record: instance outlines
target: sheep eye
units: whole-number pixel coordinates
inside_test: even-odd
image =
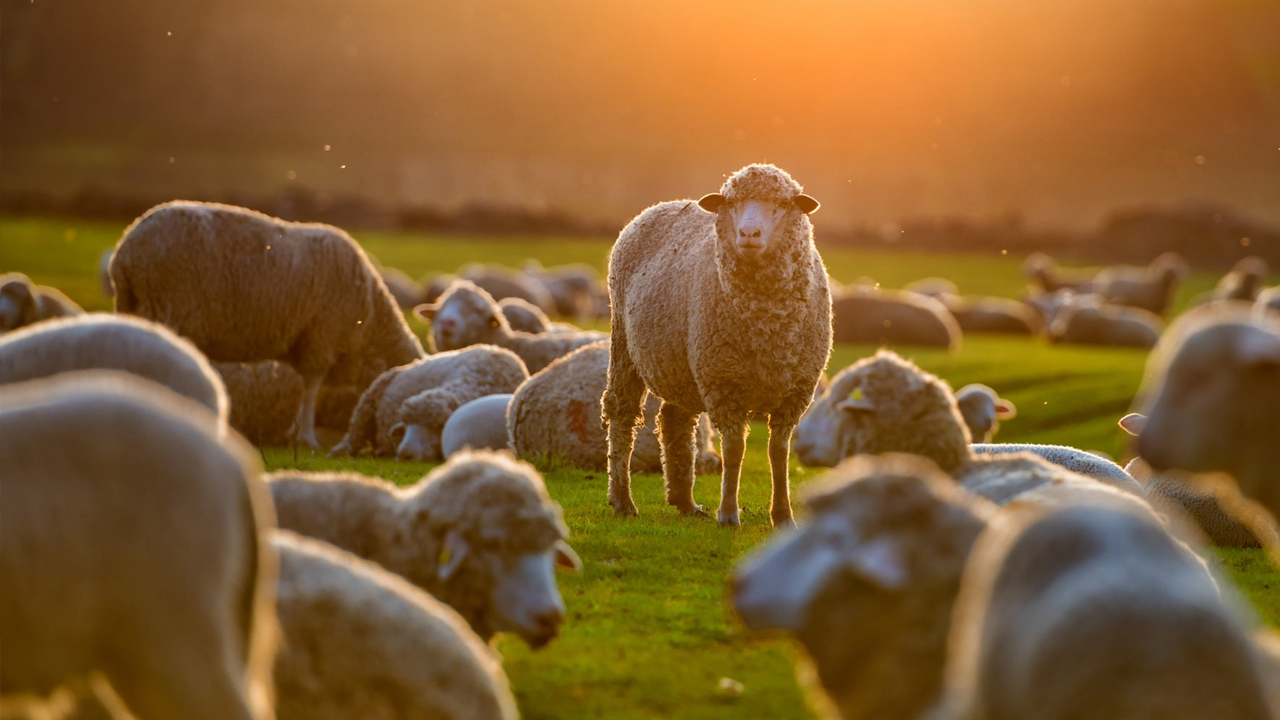
[[[490,317],[488,325],[492,328],[496,328],[499,327],[500,323],[496,317]]]

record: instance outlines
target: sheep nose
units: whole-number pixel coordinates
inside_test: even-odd
[[[451,330],[455,328],[457,324],[456,320],[449,318],[445,318],[438,321],[440,328],[446,330]]]
[[[748,226],[740,229],[739,232],[740,237],[746,239],[753,239],[760,238],[762,234],[762,230],[757,227]]]

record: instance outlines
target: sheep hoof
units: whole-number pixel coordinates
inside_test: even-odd
[[[775,529],[792,529],[796,527],[796,523],[792,517],[787,517],[785,518],[779,518],[773,519],[773,525]]]
[[[730,513],[722,511],[718,513],[718,522],[721,527],[740,527],[740,512],[736,510]]]
[[[633,501],[629,499],[625,500],[610,499],[610,504],[613,508],[616,515],[625,516],[638,516],[638,510]]]
[[[680,513],[685,516],[709,517],[708,513],[704,510],[702,506],[697,504],[692,504],[687,506],[677,507]]]

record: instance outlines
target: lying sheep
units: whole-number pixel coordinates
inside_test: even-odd
[[[970,445],[971,435],[948,384],[888,350],[850,365],[835,376],[827,393],[815,402],[801,422],[796,435],[796,450],[802,464],[830,467],[853,455],[904,451],[928,457],[963,483],[987,455],[1005,457],[1013,453],[1033,453],[1051,462],[1140,497],[1142,488],[1115,464],[1080,450],[1058,446],[1025,444]]]
[[[321,385],[330,372],[350,377],[359,393],[385,370],[423,357],[422,348],[369,259],[355,241],[342,230],[327,225],[291,223],[245,209],[218,204],[177,201],[154,207],[128,227],[117,245],[111,266],[116,311],[161,321],[191,341],[216,362],[249,362],[275,359],[287,363],[303,377],[304,389],[296,414],[297,439],[316,449],[315,410]]]
[[[986,385],[974,383],[965,386],[955,393],[956,402],[964,422],[970,433],[971,440],[988,444],[999,429],[999,421],[1015,418],[1017,411],[1016,406],[1010,401],[999,397],[995,390]]]
[[[279,472],[267,477],[282,528],[323,540],[358,555],[408,579],[460,613],[483,640],[489,640],[498,631],[514,631],[535,649],[551,641],[557,634],[565,611],[554,577],[554,566],[580,567],[580,561],[565,541],[568,535],[559,507],[550,499],[540,476],[533,468],[502,453],[464,451],[430,473],[414,486],[400,489],[383,480],[350,473],[338,474]]]
[[[115,371],[84,371],[0,388],[0,490],[6,508],[0,528],[0,572],[7,589],[0,597],[0,637],[5,638],[0,687],[7,710],[25,705],[21,697],[45,696],[64,684],[94,675],[103,676],[132,716],[143,718],[270,719],[271,669],[275,653],[275,553],[259,537],[272,522],[271,504],[258,480],[254,453],[241,439],[224,436],[222,423],[205,408],[150,381]]]
[[[1150,348],[1155,345],[1164,326],[1158,316],[1146,310],[1084,300],[1078,297],[1063,308],[1048,327],[1047,333],[1050,343],[1101,345]]]
[[[557,314],[562,317],[577,318],[597,318],[596,299],[603,290],[599,275],[594,268],[582,263],[559,266],[551,269],[544,268],[538,260],[530,259],[522,266],[525,274],[542,283],[552,296]]]
[[[963,333],[975,333],[1035,335],[1042,330],[1041,316],[1036,310],[1017,300],[995,297],[943,295],[937,297],[954,319],[957,325]]]
[[[290,432],[303,391],[303,379],[288,365],[274,360],[254,363],[212,363],[225,385],[230,405],[229,424],[256,446],[285,446],[290,440]],[[350,386],[334,386],[324,384],[317,398],[316,417],[317,432],[337,433],[339,438],[346,432],[360,395]]]
[[[441,450],[446,460],[458,453],[467,450],[510,450],[506,419],[509,406],[514,395],[509,393],[490,395],[473,400],[458,408],[447,420],[441,434]]]
[[[1280,462],[1280,443],[1276,443],[1276,428],[1280,427],[1280,319],[1251,314],[1247,307],[1209,306],[1188,312],[1171,328],[1149,360],[1143,407],[1147,420],[1138,437],[1137,450],[1156,472],[1175,469],[1197,472],[1226,472],[1234,478],[1243,494],[1261,504],[1275,517],[1280,519],[1280,483],[1275,482]]]
[[[608,458],[607,435],[598,420],[602,412],[601,399],[606,387],[609,350],[607,341],[581,348],[555,362],[531,378],[516,391],[504,423],[512,450],[521,458],[535,460],[554,457],[580,469],[602,471],[607,469]],[[630,464],[631,472],[661,472],[661,445],[657,433],[657,417],[661,402],[650,394],[646,399],[643,424],[637,433]],[[695,469],[699,474],[721,471],[721,460],[715,451],[710,423],[704,413],[699,419],[695,436]]]
[[[399,718],[403,720],[514,720],[519,715],[500,661],[453,610],[397,576],[330,545],[283,531],[274,531],[270,542],[279,554],[278,612],[284,642],[275,667],[278,720],[345,720],[349,718]]]
[[[1146,496],[1153,506],[1167,513],[1188,518],[1209,543],[1223,547],[1257,548],[1274,545],[1279,541],[1274,527],[1264,518],[1254,516],[1244,523],[1234,518],[1233,513],[1243,509],[1232,503],[1230,511],[1223,505],[1223,501],[1213,489],[1192,487],[1174,473],[1156,473],[1139,456],[1125,466],[1125,471],[1143,485]],[[1258,538],[1261,531],[1265,540]]]
[[[556,303],[546,287],[540,282],[519,271],[498,265],[487,265],[472,263],[459,269],[457,277],[471,282],[488,293],[495,301],[511,297],[520,298],[538,307],[545,313],[556,313]]]
[[[1110,304],[1139,308],[1158,315],[1164,315],[1172,304],[1178,288],[1188,271],[1186,259],[1174,252],[1165,252],[1158,256],[1146,268],[1120,265],[1104,268],[1093,279],[1092,290]]]
[[[903,286],[904,291],[917,293],[937,299],[946,296],[956,296],[960,293],[958,286],[951,280],[939,277],[929,277],[914,281]]]
[[[834,342],[888,345],[914,345],[957,349],[963,334],[955,319],[940,301],[915,293],[881,289],[869,286],[851,286],[832,300]]]
[[[667,502],[684,514],[702,514],[693,497],[694,445],[698,414],[706,411],[721,436],[723,461],[721,501],[717,516],[721,525],[739,525],[738,489],[750,413],[769,414],[769,455],[773,490],[770,515],[773,525],[792,524],[788,475],[789,437],[810,401],[831,350],[831,302],[826,271],[814,242],[810,216],[819,206],[783,169],[755,163],[733,173],[718,192],[699,199],[660,203],[645,210],[623,229],[610,255],[608,282],[613,312],[609,367],[602,417],[608,428],[609,502],[618,514],[637,514],[630,490],[630,466],[636,427],[641,422],[646,389],[662,401],[658,419]]]
[[[1063,273],[1054,259],[1046,254],[1037,252],[1029,256],[1024,263],[1024,274],[1034,283],[1047,293],[1053,293],[1063,290],[1088,293],[1094,291],[1092,286],[1096,271],[1080,270]]]
[[[454,350],[483,343],[505,347],[520,356],[530,373],[536,373],[556,359],[582,346],[605,339],[603,334],[594,332],[560,333],[536,335],[514,331],[495,300],[484,290],[464,279],[454,282],[440,298],[438,303],[419,305],[414,311],[417,316],[431,324],[431,342],[436,352]]]
[[[228,398],[222,382],[203,355],[189,342],[162,326],[142,319],[95,313],[46,322],[0,336],[0,385],[25,381],[77,370],[103,369],[128,372],[159,384],[206,407],[225,424],[228,414]]]
[[[484,396],[515,391],[529,376],[522,361],[512,352],[487,344],[433,355],[413,363],[386,371],[365,391],[356,407],[346,437],[330,451],[331,458],[361,453],[367,445],[372,445],[374,454],[384,456],[394,455],[401,460],[436,461],[443,459],[441,448],[441,432],[450,415],[464,404]]]
[[[975,543],[956,605],[949,644],[947,718],[1001,720],[1099,718],[1228,718],[1268,720],[1280,711],[1280,697],[1268,698],[1266,669],[1250,637],[1252,623],[1234,601],[1224,597],[1202,560],[1149,515],[1105,504],[1086,504],[1050,511],[1028,508],[1005,514]]]
[[[26,276],[20,273],[0,274],[0,335],[44,320],[82,314],[83,310],[67,296],[55,288],[36,285]]]

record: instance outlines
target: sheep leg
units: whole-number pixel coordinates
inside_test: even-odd
[[[715,423],[721,435],[721,448],[723,460],[721,499],[717,515],[720,526],[740,526],[738,499],[740,477],[746,445],[747,425],[744,420],[734,423]]]
[[[304,389],[294,426],[296,431],[295,438],[298,442],[305,443],[314,450],[321,449],[315,434],[315,418],[318,395],[324,378],[323,374],[318,376],[304,378]]]
[[[695,435],[697,418],[696,414],[664,401],[660,407],[657,419],[658,434],[661,444],[662,462],[667,504],[677,507],[683,515],[704,515],[702,508],[693,501]]]
[[[794,526],[789,493],[789,448],[795,424],[774,425],[771,422],[768,449],[771,470],[772,492],[770,515],[774,527]]]
[[[643,404],[646,388],[628,353],[624,329],[619,319],[613,326],[606,388],[602,398],[602,420],[607,429],[608,445],[609,502],[618,515],[638,515],[630,490],[630,465],[637,427],[643,422]]]

